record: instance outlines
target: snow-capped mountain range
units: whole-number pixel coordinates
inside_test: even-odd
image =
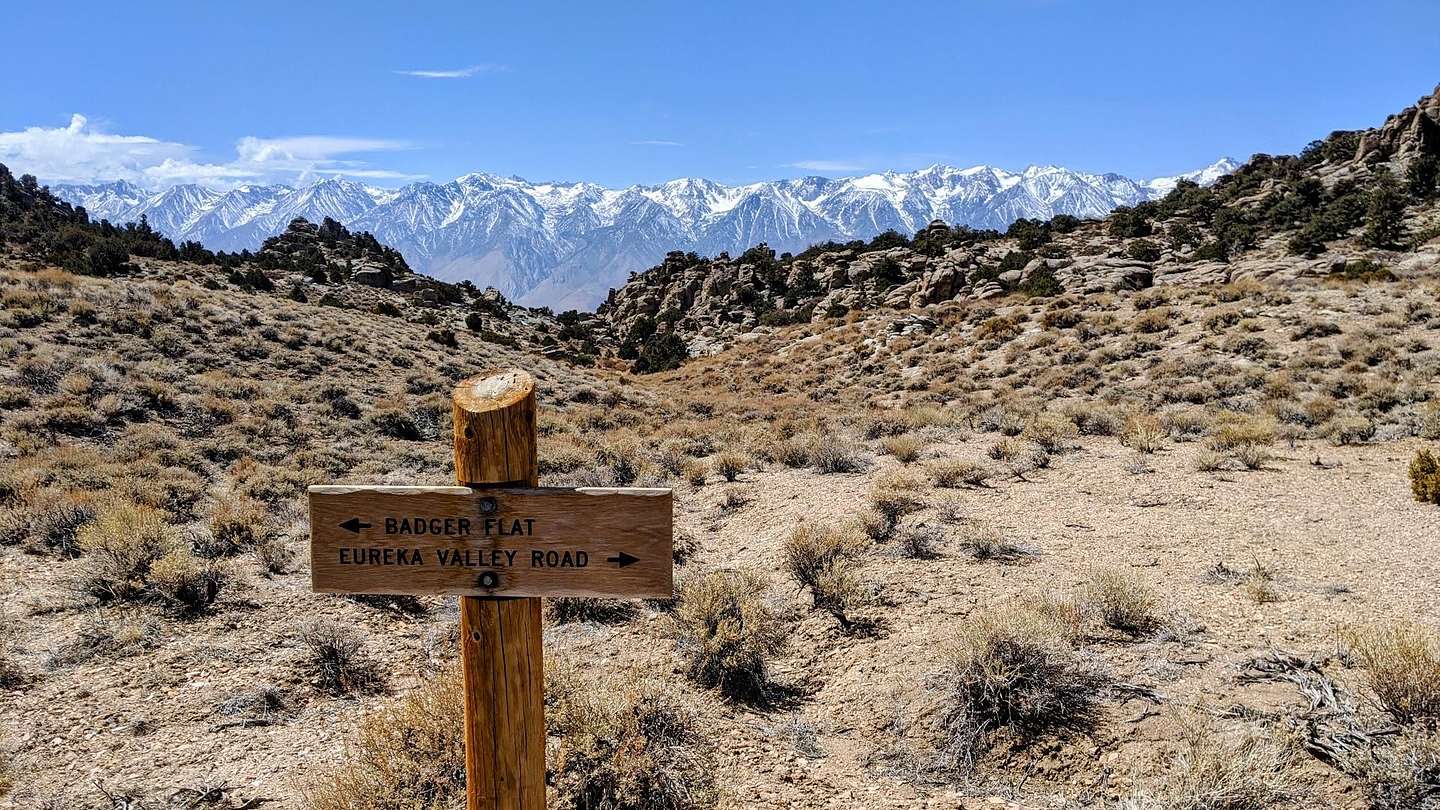
[[[739,252],[763,241],[778,251],[797,251],[817,242],[868,238],[889,229],[911,234],[936,218],[955,224],[1003,229],[1020,217],[1047,219],[1060,213],[1099,218],[1115,208],[1163,196],[1182,178],[1209,183],[1239,166],[1226,157],[1199,171],[1146,181],[1050,166],[1032,166],[1018,173],[985,165],[962,169],[939,165],[908,173],[888,172],[838,179],[807,177],[734,186],[691,177],[651,186],[610,189],[591,183],[537,183],[480,173],[468,174],[446,183],[418,182],[394,190],[371,187],[342,178],[328,178],[300,188],[254,185],[223,191],[193,184],[148,191],[125,181],[54,187],[56,196],[86,208],[92,217],[127,223],[145,216],[151,225],[177,241],[194,240],[216,250],[254,249],[297,217],[318,221],[328,216],[355,230],[366,230],[402,252],[413,269],[442,279],[488,285],[525,304],[591,310],[633,272],[651,267],[670,250],[692,250],[705,255]]]

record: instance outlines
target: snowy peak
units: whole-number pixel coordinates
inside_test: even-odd
[[[1240,167],[1241,163],[1229,157],[1223,157],[1213,163],[1201,169],[1170,177],[1156,178],[1143,183],[1155,196],[1162,196],[1175,188],[1179,181],[1184,180],[1192,181],[1204,185],[1208,185],[1233,172]]]
[[[254,185],[221,192],[192,184],[151,192],[124,182],[56,187],[56,196],[87,208],[92,217],[124,222],[146,217],[151,225],[176,240],[197,240],[216,250],[256,249],[265,238],[281,233],[295,216],[318,222],[328,216],[352,229],[368,231],[400,250],[413,269],[450,281],[469,280],[498,287],[506,295],[530,305],[588,309],[600,303],[609,287],[622,285],[630,272],[649,268],[671,250],[737,254],[762,241],[778,251],[796,251],[825,240],[867,239],[888,229],[914,233],[935,218],[972,227],[1003,229],[1020,217],[1046,219],[1061,213],[1091,218],[1168,193],[1182,179],[1209,184],[1238,166],[1226,157],[1203,169],[1148,181],[1035,164],[1017,172],[986,165],[958,168],[940,164],[909,172],[886,171],[847,178],[804,177],[731,186],[696,176],[614,190],[587,182],[535,182],[483,172],[468,173],[446,183],[416,182],[398,189],[378,189],[341,177],[329,177],[299,188]]]

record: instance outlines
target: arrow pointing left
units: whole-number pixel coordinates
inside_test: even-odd
[[[357,534],[363,528],[370,528],[372,524],[361,521],[358,517],[354,517],[344,522],[340,523],[340,527]]]

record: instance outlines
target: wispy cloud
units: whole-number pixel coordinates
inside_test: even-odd
[[[0,160],[16,171],[34,174],[48,182],[91,182],[123,179],[149,186],[191,182],[221,187],[260,181],[302,181],[316,175],[337,175],[381,179],[419,179],[415,176],[376,166],[358,156],[416,148],[414,144],[402,140],[344,136],[315,135],[268,138],[249,136],[238,139],[233,160],[212,162],[199,159],[197,147],[143,135],[119,135],[101,131],[82,114],[73,115],[68,126],[55,128],[31,127],[16,132],[0,132]]]
[[[831,172],[847,172],[865,170],[865,166],[850,161],[836,160],[804,160],[786,164],[782,164],[782,168],[793,168],[812,171]]]
[[[508,70],[508,66],[496,64],[479,64],[457,69],[427,69],[395,70],[397,74],[416,78],[431,79],[456,79],[469,78],[483,73],[500,72]]]
[[[679,147],[683,146],[683,143],[671,140],[653,139],[640,140],[631,141],[629,145],[640,146]]]

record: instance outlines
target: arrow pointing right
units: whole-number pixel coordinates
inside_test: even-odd
[[[638,561],[639,558],[621,551],[618,555],[607,558],[607,562],[615,563],[620,567],[626,567]]]
[[[357,534],[363,528],[370,528],[371,524],[363,522],[357,517],[352,518],[339,524],[340,527]]]

